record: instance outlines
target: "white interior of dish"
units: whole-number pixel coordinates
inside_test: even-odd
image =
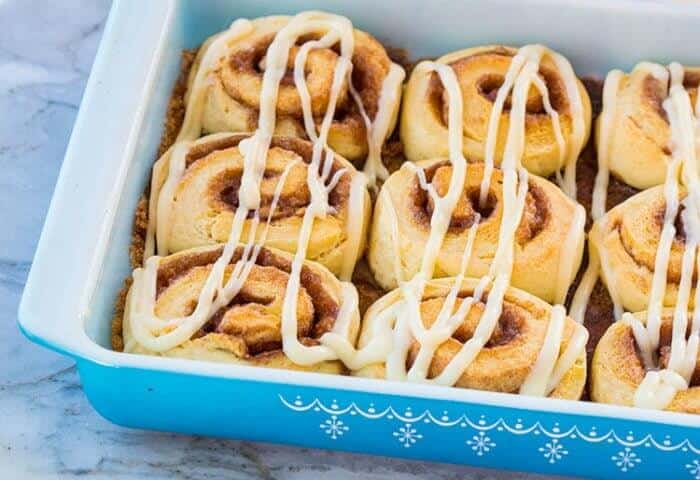
[[[20,324],[26,333],[47,345],[108,364],[365,391],[485,403],[521,408],[608,416],[700,426],[700,417],[594,404],[401,383],[122,354],[110,350],[110,326],[116,294],[131,271],[128,256],[134,209],[148,179],[160,137],[168,99],[178,74],[181,49],[196,47],[208,36],[227,27],[235,19],[321,8],[348,16],[358,28],[369,31],[386,44],[407,49],[413,58],[435,57],[452,50],[491,43],[518,45],[541,42],[569,57],[578,74],[603,76],[612,67],[628,69],[643,58],[664,63],[674,60],[690,64],[700,64],[696,46],[700,43],[700,7],[681,3],[590,0],[584,3],[568,0],[427,2],[374,2],[370,0],[334,1],[293,0],[282,3],[270,0],[216,1],[171,0],[141,3],[117,1],[110,17],[68,150],[20,309]]]

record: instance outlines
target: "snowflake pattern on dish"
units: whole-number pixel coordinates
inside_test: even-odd
[[[403,427],[400,427],[397,431],[393,432],[393,436],[397,438],[400,443],[406,448],[409,448],[413,445],[419,440],[423,438],[422,434],[418,433],[416,429],[410,424],[406,423]]]
[[[466,442],[476,454],[478,456],[482,456],[487,453],[492,449],[496,447],[496,443],[492,441],[490,437],[486,435],[482,430],[478,434],[473,436],[472,439]]]
[[[686,464],[685,466],[692,478],[696,480],[700,480],[700,459],[694,459],[691,464]]]
[[[349,431],[349,427],[341,420],[335,415],[332,415],[331,417],[323,422],[319,426],[330,438],[334,440],[343,435],[348,431]]]
[[[636,453],[632,451],[630,447],[625,447],[624,449],[611,457],[611,459],[622,472],[626,472],[634,468],[637,464],[641,463],[641,460]]]
[[[700,480],[700,447],[689,438],[682,436],[672,439],[667,432],[661,438],[648,431],[635,434],[631,431],[621,434],[612,429],[589,425],[585,427],[573,424],[560,425],[557,421],[551,427],[539,421],[524,421],[520,418],[507,419],[502,417],[473,416],[466,413],[441,410],[438,415],[428,409],[420,409],[408,406],[398,409],[390,405],[361,404],[353,402],[324,401],[316,397],[305,399],[296,394],[291,402],[282,395],[278,396],[283,405],[294,412],[314,416],[313,426],[323,437],[330,440],[348,437],[349,430],[353,430],[352,441],[369,431],[371,435],[380,434],[399,441],[392,441],[393,448],[403,451],[419,442],[422,450],[429,451],[433,443],[455,440],[458,435],[478,459],[486,465],[495,466],[500,460],[499,455],[486,455],[496,450],[496,442],[502,449],[504,441],[510,448],[511,440],[545,460],[539,464],[554,473],[561,473],[560,464],[579,464],[582,460],[579,447],[594,448],[593,457],[587,456],[585,462],[590,458],[609,458],[610,462],[599,467],[608,470],[608,476],[614,478],[632,471],[632,478],[656,478],[655,472],[658,462],[642,458],[639,447],[645,447],[667,455],[675,455],[664,466],[669,468],[669,478],[684,478]],[[353,418],[352,425],[346,425],[346,418]],[[451,429],[455,433],[450,439],[447,434]],[[366,422],[381,422],[374,427]],[[507,450],[502,456],[509,457]]]
[[[560,460],[570,452],[564,448],[563,444],[559,443],[558,439],[554,438],[550,442],[546,442],[544,446],[539,448],[538,451],[542,453],[544,458],[550,463],[552,464]]]

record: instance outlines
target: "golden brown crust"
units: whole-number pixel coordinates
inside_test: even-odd
[[[254,131],[258,118],[259,101],[267,49],[278,31],[288,22],[290,17],[275,16],[253,19],[251,32],[229,43],[227,59],[213,72],[213,82],[205,96],[203,110],[203,130],[207,133],[227,131]],[[356,91],[369,118],[373,120],[377,113],[383,82],[390,70],[391,60],[383,46],[372,36],[360,30],[354,30],[354,40],[352,81]],[[337,100],[335,114],[328,135],[328,144],[339,154],[359,166],[363,164],[368,152],[365,122],[348,85],[343,84]],[[333,81],[333,73],[339,54],[336,47],[312,49],[308,54],[306,65],[306,78],[310,99],[311,108],[317,123],[321,121],[327,107]],[[281,81],[276,106],[278,118],[276,129],[278,135],[306,137],[300,98],[293,79],[294,60],[300,48],[296,45],[291,48],[287,64],[287,71]],[[321,38],[321,31],[302,36],[302,41]],[[200,49],[193,72],[199,68],[204,49]],[[394,115],[389,132],[393,130],[395,119]],[[212,43],[211,37],[204,45]],[[194,77],[190,75],[190,87]],[[398,100],[394,110],[398,111]]]
[[[238,192],[243,173],[244,157],[238,146],[250,134],[217,134],[203,137],[196,141],[186,154],[186,168],[176,184],[168,209],[158,214],[171,227],[164,233],[159,233],[159,250],[167,245],[168,253],[205,245],[227,242],[238,201]],[[269,227],[256,229],[256,239],[266,232],[265,245],[291,252],[296,250],[304,215],[311,199],[311,193],[307,184],[307,173],[312,164],[312,143],[297,137],[274,136],[271,141],[260,189],[261,197],[260,218],[264,223],[271,213]],[[305,258],[320,262],[336,275],[341,274],[348,256],[355,258],[362,253],[371,211],[370,197],[365,187],[357,182],[359,174],[347,160],[336,154],[328,174],[328,182],[334,179],[334,187],[328,193],[328,201],[333,210],[329,214],[314,220]],[[153,175],[151,198],[157,198],[166,182],[172,154],[168,151],[156,164]],[[241,239],[249,238],[254,220],[250,217],[244,222]],[[360,219],[357,228],[349,228],[351,217]],[[354,188],[359,188],[357,201],[350,203],[355,194]],[[275,210],[271,210],[273,199],[277,199]],[[359,238],[359,246],[352,242]],[[275,194],[281,186],[279,197]]]
[[[457,380],[455,387],[514,393],[518,391],[536,361],[542,346],[551,314],[551,306],[534,296],[515,288],[509,288],[505,293],[504,306],[493,334],[485,346]],[[428,378],[434,378],[440,374],[466,341],[472,337],[485,306],[484,302],[475,302],[465,319],[449,339],[437,347],[429,367]],[[452,285],[453,279],[439,279],[428,282],[420,305],[422,321],[427,328],[434,322]],[[583,391],[586,380],[586,365],[584,353],[569,370],[551,396],[560,398],[579,399]],[[375,322],[380,321],[378,314],[400,299],[400,290],[394,290],[377,301],[368,311],[363,322],[359,348],[372,341]],[[478,280],[468,277],[462,284],[454,310],[458,308],[463,298],[473,295]],[[384,365],[375,364],[361,369],[353,374],[378,378],[386,377]],[[566,318],[560,353],[565,350],[576,328],[575,321]],[[410,347],[406,367],[410,368],[415,360],[419,345],[414,341]]]
[[[591,398],[598,402],[630,406],[634,405],[634,395],[645,375],[645,370],[638,352],[632,328],[623,322],[616,322],[610,326],[599,342],[592,359],[590,385]],[[689,389],[677,393],[671,403],[666,409],[671,411],[700,414],[700,361],[696,367]],[[671,342],[673,315],[673,309],[668,309],[663,312],[662,317],[659,354],[661,358],[662,368]],[[634,314],[642,322],[646,322],[646,312]]]
[[[512,285],[537,295],[547,301],[555,301],[558,291],[558,273],[561,265],[571,268],[571,277],[575,275],[582,255],[584,239],[582,226],[574,228],[570,244],[565,241],[571,233],[575,218],[576,204],[555,185],[540,177],[532,175],[529,179],[529,189],[522,218],[515,235],[516,249],[513,268]],[[398,286],[398,275],[407,280],[417,273],[431,229],[432,202],[419,183],[418,176],[409,169],[400,169],[386,180],[376,203],[368,250],[369,264],[379,284],[387,290]],[[502,173],[498,168],[493,171],[486,204],[479,206],[479,196],[484,170],[483,164],[475,163],[468,166],[461,196],[436,261],[434,276],[438,278],[458,275],[470,227],[479,218],[472,256],[466,271],[466,276],[479,277],[487,273],[498,243],[503,212]],[[441,159],[418,162],[417,166],[424,170],[426,179],[440,195],[445,195],[451,178],[451,167]],[[566,278],[567,285],[573,278]]]
[[[490,114],[496,95],[517,49],[505,46],[481,46],[450,53],[436,60],[437,63],[450,65],[456,74],[463,100],[463,152],[468,161],[477,162],[483,161]],[[428,159],[448,156],[448,149],[446,116],[449,103],[444,89],[436,74],[422,69],[414,69],[407,83],[402,104],[400,131],[407,158],[415,162]],[[543,100],[536,87],[532,86],[528,92],[527,111],[525,121],[525,142],[522,163],[531,173],[544,176],[552,174],[563,166],[552,120],[544,109]],[[548,89],[552,106],[558,112],[563,138],[567,141],[573,137],[573,121],[565,91],[564,81],[551,58],[545,54],[538,73]],[[498,165],[505,146],[509,119],[509,102],[507,100],[500,122],[495,145],[495,161]],[[577,85],[581,96],[585,128],[584,143],[590,132],[591,104],[583,84],[577,80]]]
[[[181,75],[171,97],[159,154],[163,153],[173,142],[182,121],[184,110],[184,97],[187,77],[194,57],[194,52],[184,50]],[[589,343],[589,351],[593,351],[599,337],[612,320],[611,304],[609,296],[603,285],[599,282],[590,301],[586,314],[586,325],[592,333]],[[577,178],[579,199],[590,212],[590,194],[597,167],[595,149],[591,140],[577,165]],[[360,303],[363,310],[375,300],[385,293],[376,283],[369,270],[360,262],[353,281],[357,285],[360,296]],[[134,267],[141,265],[143,237],[146,225],[147,200],[141,199],[136,212],[131,250],[131,259]],[[122,348],[121,334],[122,316],[127,286],[120,293],[115,306],[115,314],[112,324],[112,344],[117,351]],[[612,177],[608,193],[608,209],[635,193],[637,191]],[[392,171],[402,163],[402,145],[395,134],[394,142],[387,142],[384,147],[383,156],[394,155],[399,159],[394,161]],[[599,110],[602,83],[598,80],[583,80],[591,97],[596,115]],[[412,66],[409,62],[396,55],[390,48],[389,53],[393,60],[400,63],[410,70]],[[570,290],[574,291],[578,279]],[[583,264],[580,272],[586,268]]]
[[[262,248],[242,288],[229,304],[213,314],[190,339],[179,345],[163,352],[153,351],[138,342],[131,332],[129,298],[134,293],[130,290],[125,301],[119,300],[125,308],[119,308],[112,328],[120,326],[126,351],[138,353],[258,365],[319,371],[343,371],[339,362],[326,362],[306,368],[294,365],[282,352],[281,321],[282,305],[292,264],[292,255],[278,250]],[[196,306],[197,298],[213,264],[220,257],[222,248],[217,246],[187,250],[163,258],[158,266],[156,296],[154,311],[159,318],[171,318],[189,315]],[[306,345],[316,345],[321,336],[332,329],[339,311],[342,288],[340,282],[320,265],[308,261],[302,266],[297,311],[299,341]],[[348,339],[353,344],[359,328],[359,312],[351,315]],[[238,247],[224,276],[225,282],[242,252],[244,247]],[[120,338],[112,338],[115,346],[121,345]]]
[[[625,183],[639,189],[646,189],[663,183],[667,165],[670,160],[670,130],[666,112],[662,105],[668,91],[668,80],[657,77],[644,63],[634,68],[631,73],[622,75],[616,97],[615,115],[611,118],[609,148],[611,174]],[[684,85],[690,96],[693,106],[696,98],[700,71],[697,67],[684,67],[685,71]]]
[[[595,249],[606,263],[601,276],[608,288],[615,291],[623,307],[628,311],[637,312],[647,308],[654,272],[656,255],[661,235],[665,208],[664,189],[663,184],[640,192],[611,210],[594,225],[589,236],[591,248]],[[674,306],[681,272],[681,259],[684,248],[684,234],[680,220],[680,212],[676,224],[676,236],[671,245],[667,273],[667,286],[663,302],[665,306]],[[691,293],[691,309],[694,295]],[[685,192],[681,191],[681,197],[685,197]]]

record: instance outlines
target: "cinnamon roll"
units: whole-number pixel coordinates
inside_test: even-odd
[[[597,220],[591,232],[592,257],[599,259],[602,277],[609,290],[619,321],[610,327],[597,347],[594,360],[594,398],[600,401],[657,409],[666,409],[700,413],[700,392],[697,387],[698,349],[700,342],[700,320],[697,307],[700,230],[700,173],[697,166],[697,113],[687,87],[687,72],[679,63],[671,63],[667,68],[653,64],[643,64],[635,70],[644,70],[656,80],[668,81],[668,95],[663,92],[657,103],[667,118],[670,142],[663,185],[650,188],[628,199]],[[614,132],[606,126],[617,111],[623,110],[614,96],[606,105],[608,119],[600,124],[604,144],[602,177],[607,176],[606,168],[613,163],[609,155]],[[605,87],[611,97],[625,88],[625,77],[619,70],[608,74]],[[596,212],[603,210],[605,188],[599,188]],[[644,311],[635,315],[623,310]]]
[[[688,370],[689,383],[680,375],[676,376],[668,367],[673,354],[671,349],[678,348],[672,345],[674,309],[665,309],[661,316],[659,343],[653,354],[658,360],[658,371],[648,372],[640,351],[640,346],[635,337],[633,321],[619,321],[610,326],[599,342],[592,360],[590,390],[591,398],[597,402],[630,406],[639,405],[639,390],[647,376],[657,377],[657,381],[678,382],[680,387],[664,408],[671,411],[700,414],[700,355],[693,359],[693,368]],[[634,313],[634,319],[646,327],[648,318],[647,312]],[[689,324],[685,337],[692,331]]]
[[[628,199],[608,212],[594,224],[589,234],[590,245],[601,262],[600,276],[613,297],[626,311],[637,312],[648,308],[656,264],[657,255],[663,230],[666,202],[663,186],[657,186],[641,192]],[[677,214],[674,226],[675,234],[670,244],[662,305],[670,307],[675,306],[681,274],[686,233],[682,221],[682,214],[685,209],[682,205]],[[690,305],[695,304],[691,295]],[[687,197],[682,193],[682,199]]]
[[[336,359],[301,365],[288,357],[283,348],[284,336],[290,333],[305,347],[319,346],[319,338],[332,331],[354,345],[359,328],[359,314],[356,308],[340,308],[344,298],[343,286],[327,269],[314,262],[304,261],[300,276],[300,287],[296,293],[296,327],[285,334],[283,317],[284,301],[294,257],[283,251],[262,247],[252,262],[244,263],[245,247],[241,245],[236,248],[229,264],[224,267],[223,284],[237,275],[236,266],[248,265],[250,269],[233,297],[224,303],[205,298],[210,279],[222,252],[223,246],[210,246],[187,250],[165,257],[151,257],[145,268],[137,270],[126,300],[123,321],[124,352],[137,353],[300,370],[341,373],[345,370]]]
[[[525,143],[521,161],[523,166],[536,175],[549,176],[566,166],[569,176],[574,175],[576,160],[590,132],[591,106],[587,92],[564,57],[550,50],[546,50],[527,93],[526,108]],[[515,48],[504,46],[482,46],[450,53],[438,59],[436,63],[449,65],[456,74],[463,102],[463,153],[469,161],[485,161],[488,138],[495,146],[493,162],[500,165],[509,131],[509,112],[512,100],[509,90],[513,77],[507,77],[511,62],[518,52]],[[421,68],[420,63],[412,73],[405,89],[400,130],[406,156],[411,162],[448,155],[447,103],[444,89],[436,74]],[[491,118],[492,108],[498,104],[499,119]]]
[[[383,169],[379,156],[382,146],[395,127],[400,103],[401,87],[405,74],[402,68],[392,62],[383,46],[370,34],[353,28],[347,19],[336,17],[325,23],[327,15],[319,12],[306,12],[310,22],[304,25],[300,35],[294,37],[290,44],[283,46],[287,70],[280,82],[277,93],[275,134],[308,138],[304,109],[309,108],[317,132],[329,111],[331,124],[328,133],[328,146],[361,168],[368,156],[374,174]],[[265,73],[269,63],[269,51],[278,33],[289,26],[294,17],[272,16],[234,23],[230,29],[208,38],[200,49],[189,77],[188,112],[183,129],[190,138],[196,138],[200,133],[229,132],[253,132],[258,126]],[[352,62],[347,76],[336,78],[336,66],[348,59]],[[342,82],[336,99],[331,100],[334,82]],[[299,76],[305,78],[305,85],[301,89]]]
[[[613,111],[605,132],[610,172],[625,183],[638,189],[645,189],[664,182],[667,167],[671,160],[670,129],[668,115],[662,105],[668,95],[669,87],[669,75],[666,67],[643,61],[628,74],[620,73],[616,92],[606,102],[605,108]],[[684,75],[682,82],[694,106],[697,98],[697,89],[700,82],[700,68],[684,67]],[[597,137],[600,152],[603,135],[599,130]]]
[[[241,150],[241,142],[250,137],[246,134],[215,134],[176,147],[159,160],[154,169],[151,193],[151,226],[155,234],[158,254],[164,255],[194,247],[226,242],[230,233],[231,224],[239,202],[239,191],[243,174],[245,157]],[[299,138],[276,136],[271,141],[260,185],[261,206],[255,218],[249,214],[240,238],[248,239],[251,223],[269,221],[269,226],[255,229],[256,240],[261,240],[264,233],[264,245],[294,253],[297,249],[304,214],[310,203],[311,192],[307,180],[312,154],[312,144]],[[328,201],[331,208],[330,213],[314,220],[305,257],[321,263],[334,273],[349,278],[356,262],[363,252],[370,213],[370,198],[362,178],[350,162],[335,154],[332,161],[326,162],[326,172],[319,172],[328,184]]]
[[[512,285],[536,295],[549,302],[562,302],[569,285],[577,273],[583,252],[585,211],[552,183],[540,177],[530,175],[523,213],[515,234]],[[368,251],[368,260],[377,281],[387,290],[396,288],[400,281],[413,277],[419,270],[430,235],[434,201],[428,190],[433,189],[439,196],[444,196],[450,187],[452,168],[447,160],[420,161],[413,169],[407,165],[390,176],[381,189],[375,208]],[[482,164],[476,163],[467,165],[465,180],[433,270],[433,277],[455,276],[460,268],[460,258],[467,242],[469,229],[474,223],[478,223],[471,259],[466,271],[467,276],[480,277],[487,274],[497,249],[503,218],[503,172],[497,168],[493,172],[484,204],[480,203],[480,191],[486,167]],[[421,185],[422,178],[427,182],[428,189]]]
[[[420,323],[414,324],[407,318],[414,307],[406,302],[400,289],[391,292],[372,305],[365,316],[358,344],[360,350],[380,341],[382,336],[393,335],[393,352],[386,361],[368,365],[353,372],[356,376],[396,379],[406,378],[418,381],[491,391],[534,394],[538,383],[541,394],[556,398],[579,399],[586,381],[585,344],[588,336],[585,328],[564,315],[562,307],[553,307],[534,296],[515,288],[508,288],[503,299],[502,307],[491,332],[487,332],[485,339],[483,328],[491,287],[483,288],[477,279],[467,278],[455,285],[454,277],[427,281],[416,312]],[[386,324],[396,321],[393,331]],[[554,323],[559,330],[557,334],[552,333]],[[473,349],[482,340],[483,348]],[[484,298],[478,299],[480,288]],[[471,349],[471,355],[463,355]],[[453,304],[445,309],[448,302]]]

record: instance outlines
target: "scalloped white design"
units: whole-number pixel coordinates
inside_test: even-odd
[[[652,447],[665,452],[681,450],[700,454],[700,449],[692,444],[687,438],[674,444],[667,435],[661,442],[649,434],[636,438],[631,431],[624,435],[612,430],[600,434],[594,426],[587,433],[575,426],[565,430],[560,429],[557,422],[550,431],[538,421],[531,425],[526,425],[518,418],[514,424],[509,424],[502,418],[488,423],[483,415],[476,420],[472,420],[465,414],[451,418],[444,412],[437,416],[427,409],[418,414],[408,408],[402,413],[390,406],[379,411],[372,403],[365,410],[353,402],[343,407],[335,399],[328,406],[316,398],[306,404],[298,395],[292,402],[279,395],[278,396],[283,405],[296,412],[321,411],[333,416],[340,417],[344,415],[358,415],[370,420],[388,419],[410,424],[417,422],[431,423],[443,427],[470,427],[479,432],[487,432],[492,430],[505,431],[515,435],[542,434],[550,439],[556,439],[558,444],[563,438],[578,438],[594,445],[602,442],[615,443],[621,446],[622,450],[611,458],[614,463],[621,463],[620,469],[626,473],[642,461],[641,455],[631,450],[639,446]],[[696,460],[691,464],[686,465],[687,471],[700,480],[700,460]],[[623,455],[628,451],[633,455]],[[560,457],[565,456],[559,451]]]

